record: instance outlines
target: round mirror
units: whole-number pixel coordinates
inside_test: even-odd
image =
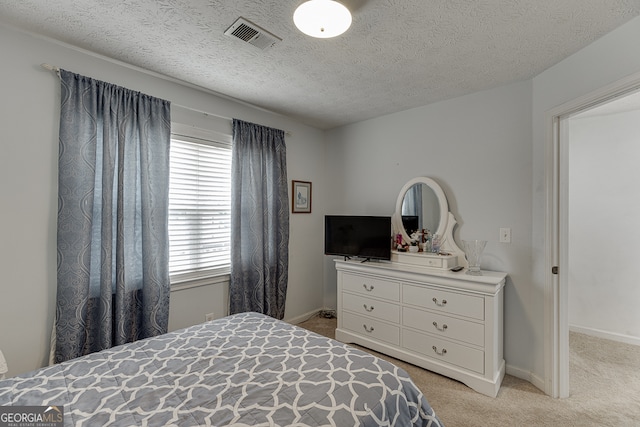
[[[443,236],[446,228],[447,222],[448,207],[445,195],[440,186],[430,178],[422,177],[411,179],[400,191],[396,205],[395,220],[395,227],[402,234],[404,242],[410,241],[410,236],[413,232],[424,229],[429,230],[431,234],[436,234]]]

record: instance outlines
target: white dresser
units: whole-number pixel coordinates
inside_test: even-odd
[[[355,343],[460,381],[478,392],[496,397],[505,373],[505,362],[503,358],[503,295],[506,273],[483,271],[483,276],[470,276],[462,272],[453,272],[391,262],[359,262],[336,260],[338,294],[336,339],[346,343]]]

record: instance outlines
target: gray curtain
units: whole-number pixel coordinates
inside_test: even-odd
[[[281,320],[284,316],[288,277],[289,205],[286,166],[286,150],[283,131],[233,119],[233,125],[231,251],[230,314],[251,311],[259,312]]]
[[[54,362],[59,362],[128,342],[167,332],[170,285],[168,273],[168,234],[167,223],[169,172],[170,102],[61,70],[61,104],[59,138],[59,169],[57,251],[58,263]]]

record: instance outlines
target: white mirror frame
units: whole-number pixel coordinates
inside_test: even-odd
[[[398,231],[402,236],[404,242],[409,242],[411,239],[404,228],[402,221],[402,207],[405,195],[409,189],[418,184],[424,184],[431,188],[436,196],[439,204],[439,213],[440,221],[437,228],[433,233],[443,236],[447,221],[448,205],[446,198],[442,189],[433,179],[425,177],[416,177],[407,182],[402,188],[399,193],[396,204],[394,216],[394,229]]]
[[[438,199],[440,215],[440,222],[435,233],[442,237],[441,251],[458,256],[458,266],[469,267],[464,253],[457,245],[453,236],[453,230],[457,222],[453,214],[449,212],[448,203],[444,192],[439,184],[433,179],[426,177],[416,177],[407,182],[400,191],[397,199],[395,211],[392,217],[392,224],[394,231],[401,234],[405,243],[412,240],[407,234],[402,223],[402,206],[405,194],[413,185],[420,184],[424,184],[430,187],[433,191]]]

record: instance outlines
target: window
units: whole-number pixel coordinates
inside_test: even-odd
[[[229,273],[230,265],[231,155],[231,136],[204,131],[173,124],[170,157],[169,222],[170,257],[169,268],[172,283],[176,283]]]

